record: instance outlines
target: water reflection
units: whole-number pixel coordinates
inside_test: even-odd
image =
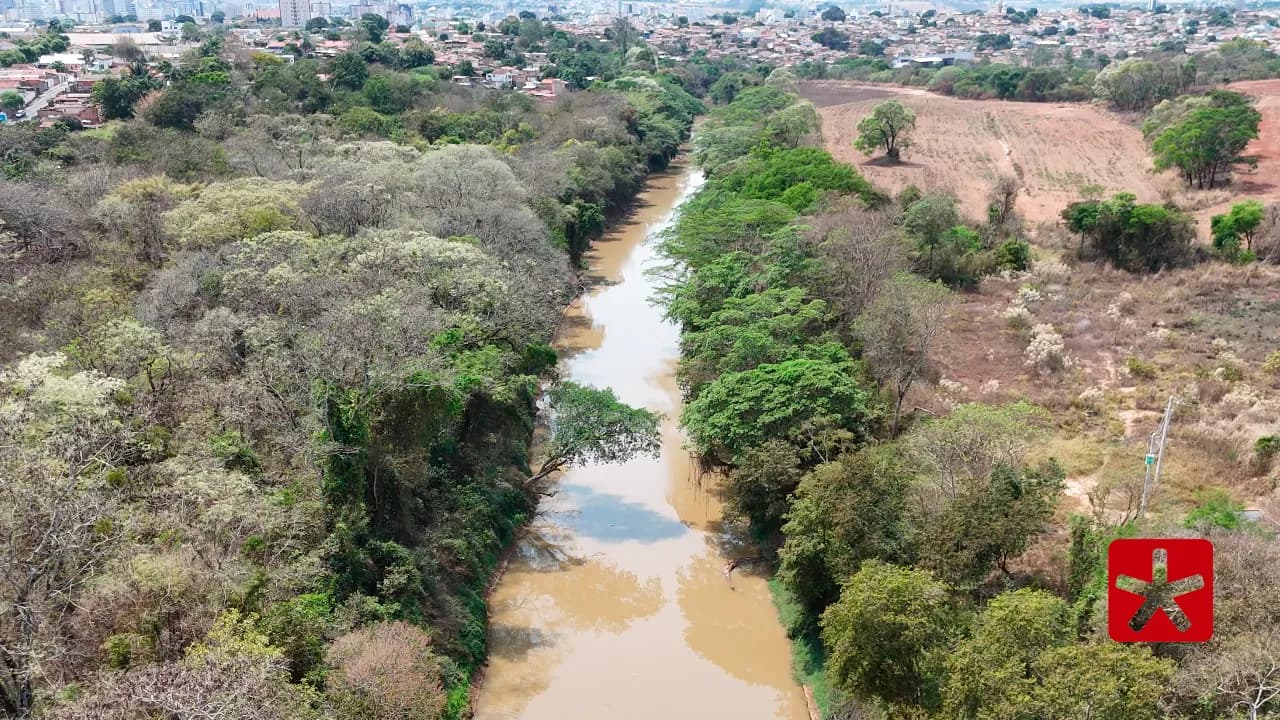
[[[686,525],[675,519],[657,512],[647,505],[610,493],[600,492],[588,486],[577,484],[561,485],[561,493],[575,506],[575,510],[566,513],[561,519],[573,532],[582,537],[603,542],[629,542],[652,543],[679,537],[689,531]]]

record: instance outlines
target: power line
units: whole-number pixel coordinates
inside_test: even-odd
[[[1145,513],[1150,495],[1158,483],[1163,461],[1163,454],[1172,417],[1173,407],[1173,397],[1169,397],[1160,425],[1149,436],[1147,453],[1145,457],[1145,474],[1137,517],[1141,517]]]

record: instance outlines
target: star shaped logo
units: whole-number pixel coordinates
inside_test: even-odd
[[[1206,642],[1213,636],[1213,546],[1207,539],[1121,539],[1112,542],[1108,549],[1108,630],[1112,639],[1121,642]]]

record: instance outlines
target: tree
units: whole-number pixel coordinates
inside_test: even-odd
[[[812,35],[811,39],[815,42],[830,49],[842,51],[847,50],[850,46],[850,39],[848,34],[840,31],[832,27],[825,27],[820,31]]]
[[[327,18],[321,17],[316,17],[308,20],[304,27],[307,31],[316,32],[326,29],[330,24]]]
[[[878,104],[871,113],[860,121],[857,127],[859,136],[855,142],[855,148],[872,155],[877,149],[883,148],[888,158],[894,161],[900,160],[901,151],[910,146],[910,131],[915,128],[916,114],[895,100]]]
[[[840,587],[867,559],[893,560],[904,556],[906,541],[903,518],[911,476],[895,447],[881,446],[843,454],[837,460],[820,465],[803,478],[796,490],[783,530],[785,541],[779,552],[779,577],[788,590],[810,610],[818,611],[837,599]]]
[[[956,407],[949,416],[917,425],[905,438],[906,448],[919,470],[917,518],[920,563],[953,584],[976,588],[996,567],[1009,574],[1008,561],[1024,551],[1031,537],[1044,530],[1051,516],[1063,478],[1062,470],[1051,462],[1034,469],[1026,467],[1024,456],[1031,443],[1042,436],[1048,413],[1024,402],[1001,407],[967,404]]]
[[[406,42],[400,52],[400,67],[407,69],[422,67],[429,67],[435,63],[435,52],[416,37]]]
[[[126,74],[120,77],[109,77],[95,84],[92,91],[92,98],[100,104],[106,119],[127,119],[133,117],[137,103],[155,88],[155,84],[149,77]]]
[[[226,17],[226,13],[220,10],[212,12],[210,16],[210,21],[215,24],[221,24],[225,23]]]
[[[827,677],[835,688],[859,698],[873,698],[892,705],[929,709],[936,707],[942,653],[957,629],[946,586],[926,571],[905,568],[870,560],[843,585],[839,600],[821,615],[822,638],[828,653]]]
[[[389,21],[382,16],[374,13],[363,13],[356,23],[356,27],[364,36],[367,41],[374,44],[382,42],[383,36],[390,25]]]
[[[612,41],[618,46],[620,54],[625,57],[634,39],[635,34],[635,30],[631,25],[628,19],[624,17],[614,18],[609,30]]]
[[[195,19],[189,15],[183,14],[175,17],[174,22],[180,26],[188,23],[195,24]]]
[[[291,683],[285,661],[279,649],[269,645],[266,636],[256,630],[252,621],[235,611],[229,611],[220,616],[204,641],[192,645],[180,661],[155,664],[129,671],[109,670],[101,674],[93,684],[71,702],[53,709],[49,716],[53,720],[77,720],[90,717],[100,720],[130,720],[155,717],[180,718],[218,718],[222,720],[318,720],[319,716],[309,705],[310,696],[297,685]]]
[[[850,441],[856,442],[868,436],[873,415],[868,391],[860,383],[858,366],[839,350],[832,348],[831,357],[801,358],[760,365],[747,371],[725,373],[711,383],[685,408],[682,419],[696,451],[710,461],[729,462],[768,438],[782,438],[803,446],[809,445],[813,436],[835,432],[847,434]]]
[[[803,460],[796,448],[787,441],[772,439],[746,451],[740,461],[727,478],[723,488],[723,497],[727,514],[747,519],[758,536],[769,537],[778,532],[788,510],[790,495],[796,488],[803,474]]]
[[[162,23],[158,20],[152,19],[147,22],[147,32],[159,32],[163,30]]]
[[[334,85],[351,90],[361,90],[368,77],[368,67],[364,59],[358,54],[354,52],[346,52],[335,57],[330,66],[329,71]]]
[[[175,183],[166,177],[159,176],[120,183],[106,198],[99,202],[96,211],[97,218],[105,227],[134,246],[139,258],[156,266],[162,263],[169,248],[171,235],[167,232],[163,219],[164,213],[176,206],[179,201],[191,195],[193,188]]]
[[[834,212],[818,216],[811,221],[820,243],[817,247],[818,277],[815,287],[818,295],[825,299],[841,324],[851,329],[854,321],[878,295],[890,279],[907,268],[906,243],[897,217],[888,211],[869,211],[852,204]]]
[[[189,42],[195,42],[201,39],[202,34],[197,25],[193,22],[186,22],[181,25],[181,36],[184,41]]]
[[[944,286],[906,274],[900,274],[887,282],[855,324],[855,331],[863,344],[863,356],[880,381],[889,385],[893,393],[894,409],[890,433],[897,436],[903,402],[914,383],[931,369],[933,348],[944,327],[951,305],[950,293]]]
[[[586,463],[604,464],[625,462],[639,455],[656,455],[659,448],[659,416],[647,410],[629,407],[618,400],[610,389],[601,390],[569,382],[560,382],[549,391],[550,409],[548,420],[550,436],[546,443],[545,456],[539,470],[524,483],[528,489],[550,475],[571,466]]]
[[[422,630],[402,621],[377,623],[349,633],[335,640],[328,652],[327,661],[335,668],[326,678],[325,689],[336,705],[349,716],[380,720],[434,720],[440,716],[447,700],[442,679],[441,660],[432,652],[430,636]]]
[[[1041,590],[1021,589],[1004,593],[993,599],[978,617],[972,635],[959,643],[947,659],[947,679],[943,693],[945,712],[950,717],[978,720],[1034,720],[1035,716],[1027,701],[1037,690],[1033,669],[1040,656],[1049,649],[1065,646],[1073,639],[1068,605],[1059,598]]]
[[[0,109],[4,110],[10,117],[18,110],[22,109],[25,103],[21,94],[11,90],[0,93]]]
[[[1183,212],[1153,204],[1137,204],[1135,195],[1121,192],[1109,200],[1087,200],[1071,204],[1061,213],[1069,230],[1081,237],[1080,255],[1085,255],[1085,240],[1089,243],[1088,252],[1111,261],[1113,265],[1130,272],[1157,272],[1161,269],[1184,266],[1192,263],[1196,257],[1194,248],[1195,228],[1192,218]]]
[[[835,5],[831,5],[822,11],[821,15],[821,19],[828,22],[843,22],[846,18],[846,13],[839,7]]]
[[[1252,254],[1254,241],[1265,215],[1265,208],[1261,202],[1254,200],[1247,200],[1233,205],[1227,214],[1213,216],[1211,220],[1211,229],[1214,248],[1234,258],[1240,251],[1243,240],[1243,250]],[[0,96],[1,103],[4,96]]]
[[[1157,136],[1151,148],[1156,157],[1155,167],[1158,171],[1176,167],[1187,184],[1201,189],[1212,188],[1225,178],[1231,167],[1246,160],[1243,154],[1250,141],[1257,138],[1261,115],[1237,93],[1221,92],[1215,98],[1214,105],[1191,110],[1182,121],[1175,122]]]
[[[916,242],[919,247],[928,249],[928,259],[923,273],[930,276],[934,273],[935,255],[944,242],[949,232],[959,224],[960,218],[957,204],[954,196],[943,194],[932,194],[917,198],[905,208],[902,219],[902,225],[907,232]]]
[[[1047,650],[1034,662],[1032,671],[1038,685],[1028,705],[1036,718],[1047,720],[1075,720],[1086,717],[1096,720],[1155,720],[1161,717],[1159,701],[1174,670],[1173,661],[1154,657],[1146,647],[1105,641],[1074,644]]]

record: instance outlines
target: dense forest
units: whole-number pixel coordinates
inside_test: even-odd
[[[580,284],[577,271],[585,249],[627,205],[649,171],[666,167],[703,107],[697,98],[730,64],[694,63],[669,71],[633,67],[615,44],[582,40],[534,22],[552,51],[591,62],[604,79],[554,102],[449,85],[420,53],[368,38],[335,60],[284,62],[213,37],[177,62],[152,62],[127,41],[115,49],[132,67],[95,91],[113,121],[101,129],[1,127],[0,419],[0,714],[57,718],[215,717],[246,718],[458,718],[468,710],[471,677],[486,653],[484,590],[501,552],[531,509],[541,480],[558,467],[652,451],[656,418],[620,405],[609,392],[556,381],[551,335]],[[528,464],[536,397],[546,387],[554,422],[538,469]]]
[[[1029,260],[1007,192],[994,192],[988,217],[976,224],[959,216],[954,199],[909,188],[898,198],[887,197],[811,143],[818,128],[815,110],[786,91],[791,75],[778,70],[764,86],[740,90],[730,104],[715,109],[695,138],[695,156],[710,175],[662,244],[671,260],[664,297],[669,315],[684,330],[679,377],[687,401],[682,420],[705,465],[724,474],[727,507],[777,553],[776,600],[796,649],[798,672],[814,689],[826,716],[841,718],[1260,718],[1275,710],[1279,616],[1274,609],[1280,553],[1272,537],[1221,502],[1204,504],[1184,517],[1151,516],[1115,525],[1096,515],[1056,516],[1065,471],[1038,448],[1057,421],[1048,410],[1025,402],[996,405],[964,403],[934,417],[901,404],[913,384],[932,379],[936,343],[961,291],[987,274],[1024,268]],[[1116,536],[1210,536],[1218,548],[1216,636],[1206,645],[1123,645],[1106,640],[1104,553]],[[1181,223],[1119,197],[1073,208],[1098,255],[1119,264],[1134,249],[1186,249],[1186,239],[1166,246],[1160,223]],[[1052,369],[1067,361],[1053,327],[1046,324],[1027,349],[1028,361]],[[1046,562],[1026,563],[1021,557],[1036,539],[1057,526],[1065,548]],[[1146,219],[1137,229],[1118,212]],[[1117,246],[1111,228],[1129,228]]]

